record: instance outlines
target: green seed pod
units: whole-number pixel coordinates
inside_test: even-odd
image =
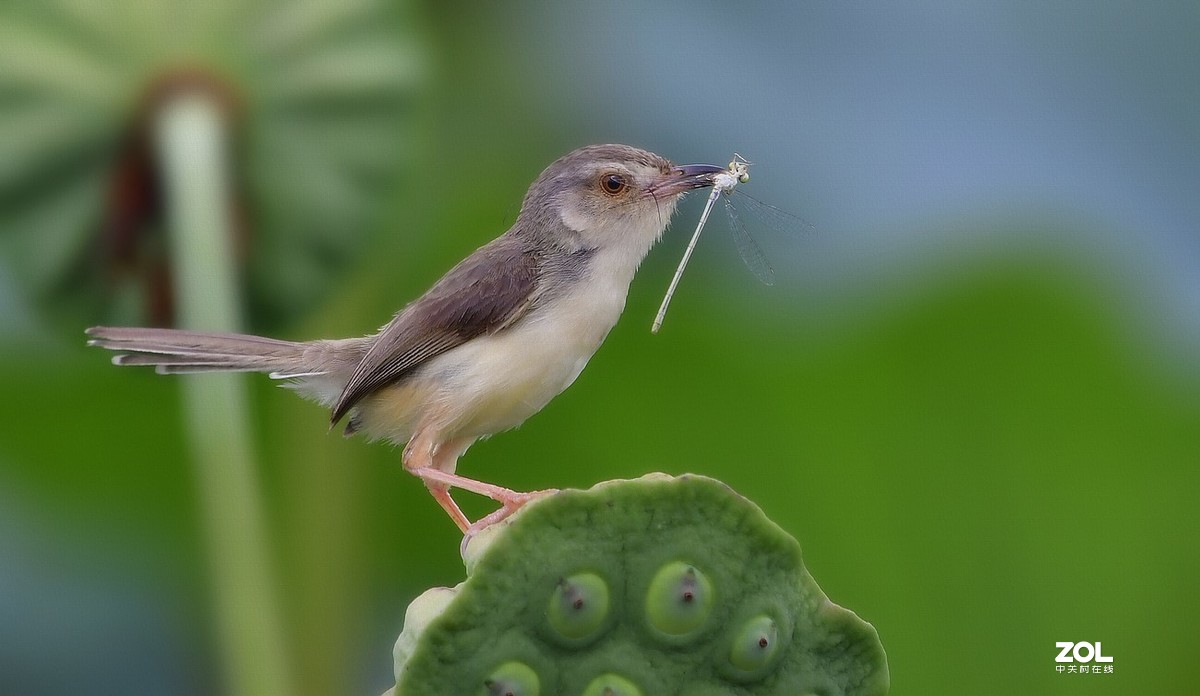
[[[684,636],[697,631],[711,614],[715,598],[712,584],[704,574],[691,565],[676,561],[663,566],[653,578],[646,599],[647,618],[651,626],[669,636]]]
[[[768,520],[758,508],[720,483],[703,477],[650,475],[637,480],[606,482],[586,491],[567,490],[537,499],[508,519],[469,539],[463,552],[469,578],[452,593],[440,593],[442,612],[419,631],[425,612],[413,612],[414,629],[396,652],[397,686],[390,696],[444,696],[448,694],[485,694],[482,684],[515,689],[533,683],[545,694],[569,696],[736,696],[794,696],[807,693],[844,696],[883,696],[889,686],[886,659],[873,628],[851,612],[830,603],[804,567],[797,542]],[[529,668],[520,684],[500,672],[514,663]]]
[[[481,696],[540,696],[540,681],[535,671],[527,665],[520,662],[510,661],[499,666],[484,682]]]
[[[616,674],[605,674],[598,677],[591,682],[583,693],[583,696],[643,696],[643,691],[630,681]]]
[[[586,572],[572,575],[559,581],[550,599],[547,609],[547,615],[550,626],[558,634],[571,641],[580,641],[595,636],[604,625],[609,612],[609,593],[608,586],[604,579],[594,573]]]

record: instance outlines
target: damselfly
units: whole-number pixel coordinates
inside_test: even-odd
[[[739,254],[744,262],[765,285],[773,285],[775,278],[774,271],[761,248],[747,229],[744,217],[754,217],[765,225],[786,233],[811,230],[811,226],[789,213],[739,192],[735,197],[734,188],[750,180],[748,169],[751,163],[736,153],[726,170],[713,175],[713,186],[704,208],[699,222],[689,242],[652,325],[652,332],[656,334],[660,330],[667,310],[684,271],[693,253],[700,235],[717,200],[721,199],[727,213],[729,227]]]

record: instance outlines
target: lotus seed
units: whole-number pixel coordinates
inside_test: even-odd
[[[677,561],[667,564],[657,572],[650,584],[646,600],[647,615],[652,626],[667,635],[680,636],[691,633],[701,627],[710,614],[714,601],[714,594],[711,583],[704,574],[689,564]]]
[[[643,692],[634,684],[628,680],[618,675],[609,673],[596,678],[585,689],[582,696],[642,696]]]
[[[593,573],[580,573],[560,580],[549,602],[547,614],[551,627],[562,636],[571,640],[580,640],[594,635],[603,625],[609,609],[609,592],[607,584],[601,577]]]
[[[760,615],[749,620],[735,638],[730,652],[730,661],[737,669],[747,672],[757,671],[767,665],[771,659],[778,651],[778,632],[776,623],[770,616]]]
[[[540,681],[536,673],[528,666],[520,662],[511,661],[500,665],[484,682],[484,690],[481,696],[540,696]]]

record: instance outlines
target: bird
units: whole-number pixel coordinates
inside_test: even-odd
[[[510,515],[535,496],[456,474],[457,461],[476,440],[519,426],[574,382],[621,316],[638,266],[664,233],[680,199],[690,190],[712,186],[714,176],[727,168],[708,164],[678,165],[652,152],[626,145],[604,144],[578,148],[549,164],[529,187],[513,226],[463,259],[373,335],[332,340],[290,341],[250,335],[190,331],[183,329],[94,326],[86,330],[89,345],[117,351],[112,363],[123,366],[154,366],[159,373],[262,372],[330,409],[329,428],[346,419],[345,432],[403,445],[402,466],[420,478],[457,527],[467,535]],[[472,523],[451,496],[452,487],[486,496],[501,504],[498,510]]]

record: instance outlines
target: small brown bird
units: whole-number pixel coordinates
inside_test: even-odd
[[[549,165],[529,188],[514,226],[467,257],[372,336],[357,338],[295,342],[245,335],[204,333],[171,329],[94,327],[87,330],[89,344],[121,352],[112,361],[118,365],[152,365],[162,374],[223,371],[262,372],[331,408],[331,425],[349,416],[345,431],[405,444],[404,467],[422,479],[437,501],[465,533],[473,528],[450,495],[451,486],[494,498],[503,507],[476,523],[475,529],[509,515],[527,501],[530,496],[454,474],[457,460],[477,439],[518,426],[575,380],[621,315],[635,270],[665,229],[682,193],[713,184],[713,176],[726,168],[710,165],[677,166],[653,153],[625,145],[597,145],[577,149]]]

